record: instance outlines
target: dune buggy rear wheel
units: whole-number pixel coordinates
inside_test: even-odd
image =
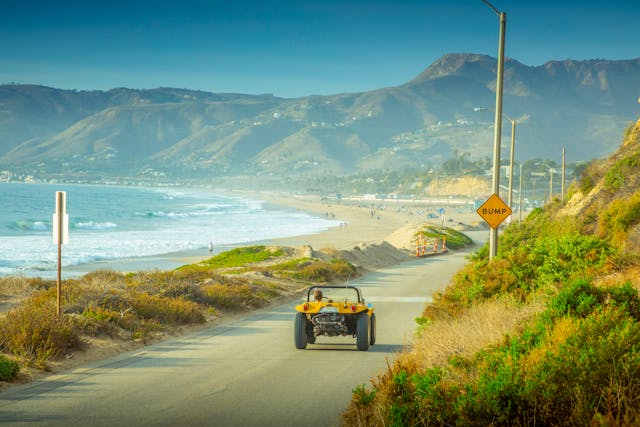
[[[307,333],[306,335],[307,322],[306,315],[303,313],[297,312],[295,317],[294,334],[294,340],[296,349],[305,349],[307,345]]]
[[[366,312],[358,315],[356,327],[356,337],[357,349],[360,351],[367,351],[369,348],[369,326],[370,324],[369,317]]]

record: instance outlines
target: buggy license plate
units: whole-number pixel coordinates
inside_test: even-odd
[[[333,306],[325,306],[320,309],[320,312],[327,313],[336,313],[338,312],[338,308]]]

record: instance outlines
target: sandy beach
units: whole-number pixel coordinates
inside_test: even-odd
[[[298,210],[337,221],[339,225],[317,234],[296,235],[294,230],[291,237],[252,242],[231,246],[214,246],[213,254],[228,250],[237,246],[246,246],[252,244],[268,244],[298,247],[308,245],[315,249],[333,248],[340,250],[352,249],[355,245],[376,243],[386,241],[400,249],[412,250],[412,235],[423,223],[430,222],[437,225],[442,225],[442,218],[438,214],[436,218],[428,218],[429,212],[434,216],[441,207],[445,209],[444,224],[462,229],[477,229],[483,227],[483,222],[479,215],[468,207],[430,206],[428,204],[397,200],[327,200],[314,195],[295,195],[282,193],[238,191],[230,192],[214,191],[218,193],[264,201],[271,206]],[[127,272],[158,269],[163,270],[172,269],[187,264],[195,263],[212,256],[205,246],[200,249],[143,257],[134,257],[96,262],[74,266],[66,267],[65,272],[74,276],[99,269],[109,269],[122,272]]]

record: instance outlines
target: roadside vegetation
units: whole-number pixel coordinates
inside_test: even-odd
[[[169,271],[148,271],[126,274],[105,270],[89,273],[78,279],[63,280],[62,316],[56,316],[56,281],[33,278],[7,277],[0,279],[0,295],[13,297],[16,305],[0,315],[0,381],[16,381],[24,368],[48,369],[49,362],[83,348],[87,338],[101,336],[127,341],[153,342],[161,334],[173,331],[181,326],[203,324],[232,313],[264,306],[276,298],[292,295],[311,284],[345,280],[356,272],[354,266],[341,259],[324,259],[300,257],[293,249],[251,246],[222,253],[200,263],[188,265]]]
[[[640,152],[640,126],[639,122],[626,131],[623,146],[610,160],[587,168],[586,174],[572,190],[574,197],[564,207],[558,200],[532,212],[524,222],[512,224],[501,232],[498,255],[489,263],[487,245],[474,254],[445,290],[437,295],[417,321],[419,325],[414,345],[400,354],[384,373],[355,389],[351,403],[341,419],[344,425],[377,426],[470,425],[596,425],[623,426],[640,424],[640,201],[640,173],[636,171]]]

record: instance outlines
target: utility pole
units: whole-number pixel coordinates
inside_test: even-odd
[[[523,165],[521,162],[519,168],[520,168],[519,185],[519,198],[518,207],[519,217],[519,221],[522,222],[522,201],[523,181]]]
[[[511,122],[511,140],[510,153],[509,176],[508,199],[508,206],[513,209],[512,201],[513,185],[513,178],[514,156],[515,140],[516,124],[516,120],[512,119],[504,114]]]
[[[561,201],[564,202],[565,188],[565,149],[563,146],[562,151],[562,156],[561,177],[562,181],[561,184]]]
[[[494,140],[493,163],[493,177],[492,190],[495,195],[499,197],[500,161],[501,135],[503,87],[504,61],[505,29],[506,31],[506,12],[500,12],[486,0],[481,0],[494,11],[499,18],[500,23],[498,55],[496,93],[496,102],[494,126]],[[498,227],[491,228],[489,243],[489,260],[493,259],[497,255],[498,237]]]

